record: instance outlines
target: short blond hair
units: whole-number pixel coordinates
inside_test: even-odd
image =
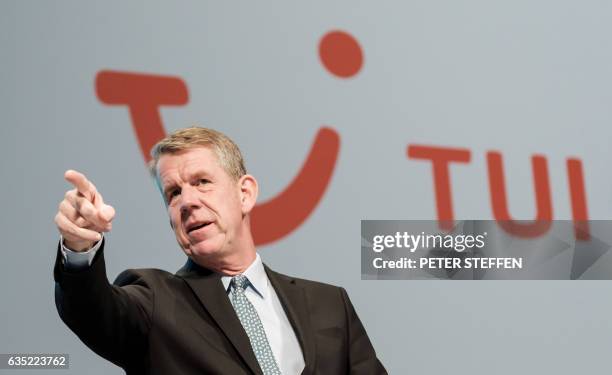
[[[153,176],[157,178],[157,165],[160,157],[165,154],[174,154],[197,147],[210,147],[215,153],[221,167],[236,181],[241,177],[246,174],[246,170],[241,152],[237,145],[228,137],[224,134],[213,129],[195,126],[181,129],[170,134],[160,141],[152,148],[151,153],[152,159],[149,164],[149,168]]]

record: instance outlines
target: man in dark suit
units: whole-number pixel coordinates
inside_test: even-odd
[[[258,189],[256,179],[247,173],[238,147],[226,136],[214,130],[194,127],[177,131],[158,143],[152,151],[152,169],[163,195],[177,241],[188,258],[186,265],[175,274],[153,269],[128,270],[119,275],[113,285],[109,284],[105,270],[103,233],[110,230],[114,212],[84,175],[68,170],[64,177],[76,187],[66,193],[55,219],[61,236],[54,273],[56,284],[56,304],[61,318],[92,350],[133,374],[386,374],[344,289],[329,285],[290,277],[274,272],[264,265],[256,251],[250,230],[249,213],[255,205]]]

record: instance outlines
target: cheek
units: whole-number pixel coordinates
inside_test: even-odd
[[[226,206],[227,212],[227,220],[231,222],[231,226],[235,228],[233,229],[238,229],[242,220],[242,214],[241,205],[237,202],[233,202],[235,203],[231,205],[227,207]]]
[[[168,210],[168,214],[170,221],[170,223],[174,231],[176,232],[180,231],[181,226],[180,217],[180,213],[179,215],[177,211],[171,208]]]

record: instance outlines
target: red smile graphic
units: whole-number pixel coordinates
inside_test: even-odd
[[[303,164],[289,185],[276,196],[256,206],[252,212],[252,231],[257,245],[263,245],[283,238],[301,225],[315,209],[325,192],[333,174],[338,156],[340,144],[339,134],[330,127],[321,127],[316,134],[310,150]],[[106,70],[97,74],[95,83],[97,96],[101,102],[110,105],[123,105],[128,107],[133,127],[144,161],[148,162],[151,158],[149,152],[155,143],[165,137],[166,133],[159,110],[161,106],[181,106],[187,104],[189,100],[187,84],[178,77]],[[323,36],[319,43],[319,53],[322,64],[333,75],[340,78],[349,78],[355,76],[363,66],[363,54],[357,41],[348,33],[341,31],[331,31]]]

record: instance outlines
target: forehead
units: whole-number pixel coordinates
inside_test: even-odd
[[[212,174],[225,173],[221,167],[217,155],[211,148],[202,146],[203,147],[196,147],[175,153],[169,154],[164,154],[160,156],[157,165],[158,174],[162,182],[168,178],[185,177],[190,174],[197,173],[203,173]]]

